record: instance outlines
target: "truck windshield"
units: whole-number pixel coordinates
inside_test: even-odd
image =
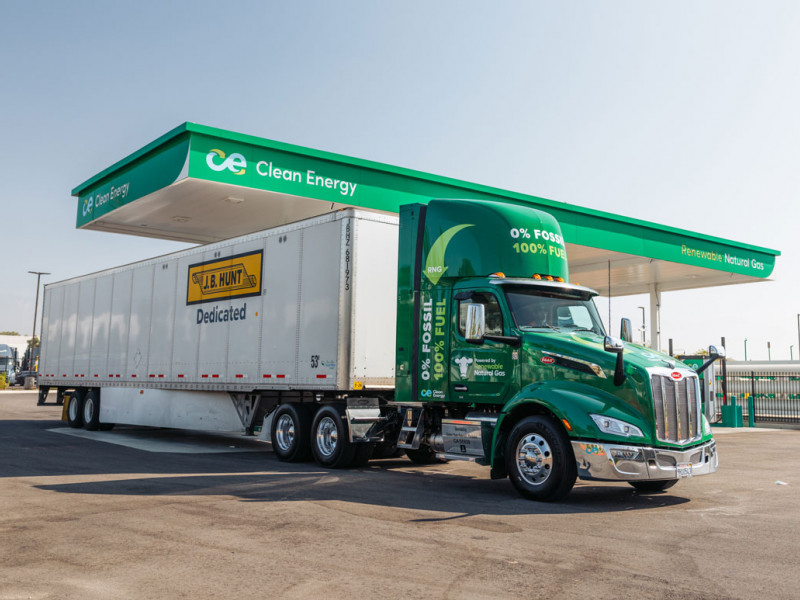
[[[605,332],[592,299],[584,299],[564,293],[547,292],[540,289],[521,286],[505,288],[505,292],[511,312],[517,327],[524,331],[536,330],[575,331],[588,331],[603,336]]]

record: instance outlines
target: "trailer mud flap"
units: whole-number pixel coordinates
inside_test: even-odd
[[[381,416],[378,398],[349,398],[347,402],[346,415],[350,442],[379,442],[383,440],[383,436],[385,421]]]

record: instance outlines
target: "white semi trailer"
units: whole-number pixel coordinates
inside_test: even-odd
[[[252,432],[278,403],[290,399],[315,401],[343,390],[393,390],[398,218],[349,209],[308,220],[44,286],[43,342],[40,366],[42,392],[71,393],[68,414],[69,425],[94,429],[113,423],[218,431]]]

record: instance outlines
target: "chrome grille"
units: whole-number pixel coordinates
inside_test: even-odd
[[[651,380],[654,404],[656,425],[656,433],[658,441],[683,444],[698,440],[701,436],[700,402],[698,394],[697,376],[685,376],[676,382],[671,376],[652,375]]]

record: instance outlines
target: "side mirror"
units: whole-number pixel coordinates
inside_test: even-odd
[[[608,352],[617,354],[613,381],[615,386],[620,386],[625,382],[626,378],[624,371],[624,361],[623,357],[624,347],[624,340],[608,336],[604,337],[604,350]],[[628,321],[628,326],[631,322],[627,319],[623,319],[623,328],[625,321]]]
[[[621,324],[620,337],[627,342],[632,342],[633,338],[631,320],[627,318],[621,318]]]
[[[609,336],[605,336],[604,341],[604,350],[608,352],[615,353],[619,354],[623,352],[624,348],[624,343],[622,339],[616,338]]]
[[[467,305],[466,325],[465,338],[467,342],[478,344],[483,343],[485,332],[485,305],[475,303]]]
[[[715,356],[721,358],[726,358],[726,349],[722,346],[716,346],[712,345],[708,347],[709,356]]]
[[[724,346],[718,346],[711,345],[709,348],[709,358],[700,366],[694,370],[699,374],[703,372],[715,362],[718,359],[726,357],[726,352]]]

